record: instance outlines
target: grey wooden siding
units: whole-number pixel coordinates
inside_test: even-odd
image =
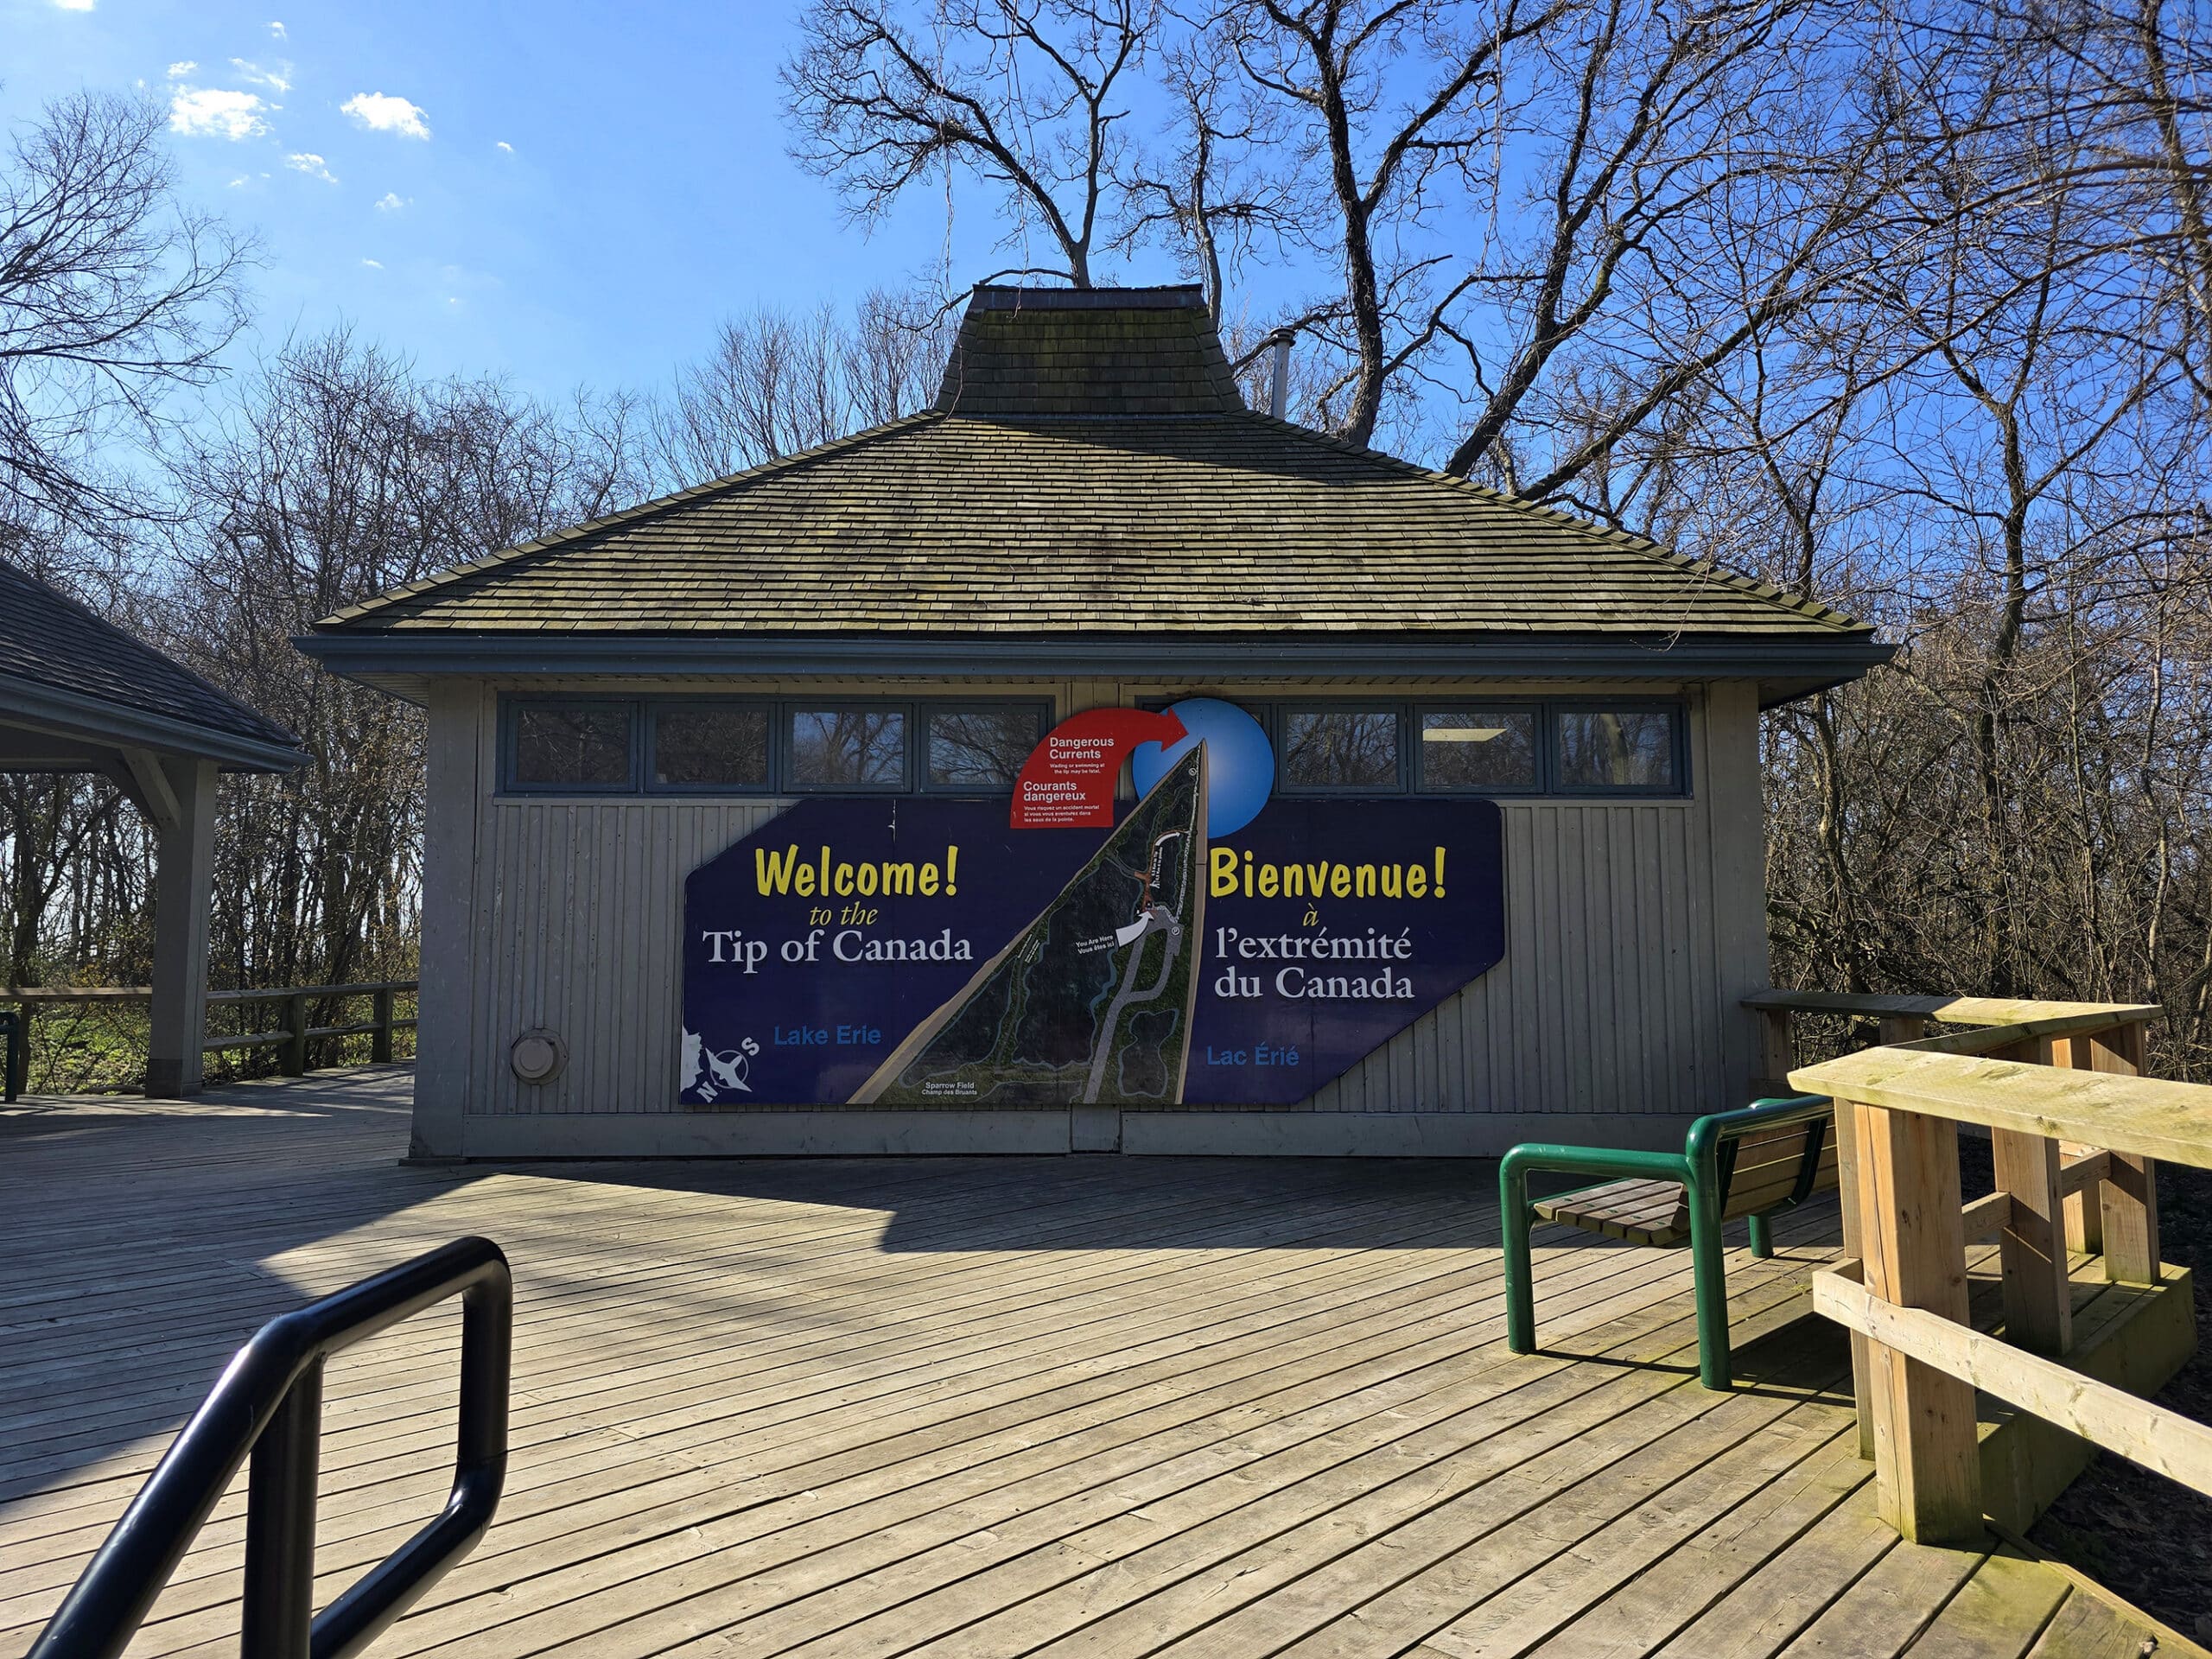
[[[1504,806],[1508,945],[1500,964],[1315,1096],[1308,1109],[1325,1112],[1675,1114],[1708,1110],[1726,1094],[1726,1046],[1707,799],[1684,802],[1516,802]],[[684,874],[769,819],[778,803],[509,799],[489,801],[476,898],[479,946],[468,1109],[474,1113],[678,1112],[674,1075],[682,1026],[677,928]],[[569,1046],[567,1071],[542,1088],[518,1084],[505,1062],[514,1036],[539,1024],[560,1032]]]
[[[1703,1112],[1725,1089],[1716,991],[1712,869],[1704,854],[1705,813],[1699,804],[1540,802],[1504,806],[1507,950],[1499,964],[1315,1095],[1312,1110],[1365,1112],[1529,1112],[1595,1115]]]
[[[681,1013],[679,940],[683,881],[690,871],[768,820],[779,807],[773,802],[569,801],[511,798],[492,801],[476,893],[480,947],[472,1023],[470,1111],[489,1114],[675,1111]],[[544,1086],[521,1084],[508,1067],[508,1048],[521,1031],[540,1025],[561,1033],[569,1049],[563,1074]]]

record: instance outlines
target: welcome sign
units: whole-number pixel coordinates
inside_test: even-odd
[[[691,874],[685,892],[683,1101],[701,1105],[863,1104],[1011,1109],[1073,1105],[1287,1105],[1306,1098],[1502,958],[1503,906],[1500,812],[1489,800],[1244,798],[1251,816],[1224,821],[1211,772],[1215,746],[1196,730],[1179,752],[1158,750],[1111,829],[1014,830],[1005,800],[817,798],[804,801]]]

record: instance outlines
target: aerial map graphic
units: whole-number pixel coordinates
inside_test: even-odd
[[[1042,912],[964,987],[918,1026],[850,1100],[855,1104],[1047,1107],[1073,1103],[1164,1104],[1180,1100],[1198,985],[1207,854],[1205,749],[1200,744],[1166,772]]]

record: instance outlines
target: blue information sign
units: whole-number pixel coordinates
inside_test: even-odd
[[[1504,947],[1500,811],[1486,799],[1273,798],[1230,835],[1209,838],[1205,750],[1166,759],[1145,795],[1106,830],[1009,830],[1005,800],[815,798],[801,803],[691,874],[685,889],[683,1100],[705,1105],[849,1103],[1000,1109],[1077,1104],[1268,1106],[1300,1102],[1498,961]]]

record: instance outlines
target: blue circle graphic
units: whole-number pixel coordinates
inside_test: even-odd
[[[1227,836],[1251,822],[1265,806],[1274,785],[1274,754],[1265,731],[1253,716],[1231,702],[1212,698],[1193,698],[1173,703],[1168,709],[1185,727],[1187,736],[1165,749],[1158,743],[1141,744],[1131,752],[1132,779],[1139,798],[1146,794],[1166,772],[1202,740],[1205,744],[1208,796],[1207,835],[1210,839]]]

